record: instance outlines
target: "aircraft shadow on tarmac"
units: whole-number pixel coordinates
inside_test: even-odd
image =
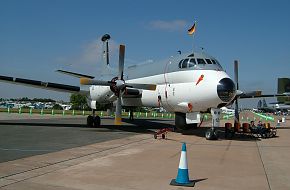
[[[33,120],[35,121],[27,120],[20,120],[0,121],[0,126],[3,125],[24,126],[29,126],[50,127],[63,127],[80,128],[94,132],[118,132],[122,131],[126,132],[143,133],[153,134],[158,129],[164,128],[173,127],[173,124],[167,123],[160,123],[160,121],[167,121],[165,120],[160,120],[156,119],[152,120],[148,119],[134,119],[133,121],[128,119],[123,119],[123,124],[122,126],[118,126],[110,124],[110,122],[105,122],[105,120],[114,120],[110,118],[104,118],[104,124],[100,125],[102,126],[98,128],[89,128],[85,125],[87,124],[79,123],[77,124],[72,121],[70,122],[66,122],[64,123],[61,119],[60,121],[56,120],[53,121],[55,122],[49,122],[49,120]],[[102,130],[104,129],[109,129],[107,130]]]
[[[243,141],[260,141],[261,139],[249,134],[241,134],[243,133],[236,134],[231,138],[226,138],[225,136],[225,132],[224,128],[220,127],[218,130],[219,140],[226,140]],[[197,128],[188,130],[180,132],[178,131],[176,132],[182,133],[184,135],[191,135],[201,137],[205,137],[205,132],[210,128],[208,127],[199,127]]]
[[[71,123],[61,123],[62,121],[51,123],[46,122],[42,120],[36,120],[32,122],[28,120],[0,121],[0,125],[29,126],[52,127],[65,127],[80,128],[94,132],[101,132],[105,133],[114,132],[120,132],[120,131],[137,133],[148,134],[154,134],[156,130],[164,128],[174,128],[174,122],[170,120],[158,119],[138,119],[130,120],[123,117],[123,126],[117,126],[110,124],[105,124],[108,122],[104,122],[100,128],[89,128],[84,124],[78,124],[70,122]],[[224,128],[219,128],[218,131],[220,140],[224,140],[247,141],[260,141],[261,139],[251,135],[247,134],[237,134],[233,137],[229,139],[225,137],[225,133]],[[180,133],[184,135],[189,135],[193,136],[204,137],[206,131],[210,127],[200,127],[184,131],[180,132],[178,130],[174,132]],[[103,118],[106,120],[112,120],[114,119],[108,118]]]

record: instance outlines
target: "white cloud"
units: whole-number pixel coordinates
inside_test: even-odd
[[[188,25],[186,21],[182,20],[173,20],[169,21],[159,20],[154,20],[156,21],[152,21],[149,23],[149,27],[152,29],[162,30],[175,31],[179,31],[184,30],[184,28]]]
[[[101,38],[96,39],[84,45],[83,50],[83,51],[81,54],[80,61],[81,61],[88,64],[101,64],[105,61],[104,56],[104,54],[105,46],[101,40]],[[110,58],[112,58],[118,51],[118,45],[115,41],[111,40],[109,42],[109,48]]]
[[[81,46],[81,52],[74,55],[58,58],[57,60],[59,63],[62,69],[69,70],[77,72],[80,71],[90,73],[93,71],[98,70],[105,64],[104,54],[105,46],[101,40],[101,36],[95,39],[85,43]],[[110,40],[109,43],[109,54],[110,66],[113,67],[117,64],[116,63],[118,55],[119,46],[114,40]]]

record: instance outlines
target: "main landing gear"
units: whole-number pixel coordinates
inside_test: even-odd
[[[186,121],[186,115],[185,113],[177,112],[175,114],[175,125],[176,129],[183,131],[186,130],[197,128],[197,123],[187,124]]]
[[[87,118],[87,127],[100,127],[101,123],[101,120],[99,116],[96,116],[95,111],[94,109],[92,112],[92,115],[89,115]]]
[[[215,128],[215,127],[219,127],[220,121],[220,116],[221,110],[216,108],[211,108],[212,122],[212,127],[206,131],[205,136],[207,140],[217,140],[218,138],[218,132]]]

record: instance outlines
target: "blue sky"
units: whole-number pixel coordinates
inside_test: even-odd
[[[131,0],[113,1],[79,0],[27,0],[23,1],[17,0],[0,0],[0,75],[5,75],[78,85],[78,80],[53,72],[60,68],[98,76],[98,64],[100,64],[102,47],[100,41],[100,37],[107,32],[111,35],[112,60],[116,60],[118,44],[126,44],[126,65],[141,62],[151,59],[156,61],[176,54],[178,50],[188,52],[192,50],[192,38],[187,35],[187,30],[192,25],[193,21],[197,21],[197,27],[194,41],[195,49],[199,50],[201,46],[210,54],[217,58],[229,74],[233,77],[233,61],[237,58],[240,62],[240,88],[247,90],[261,89],[266,93],[277,92],[277,77],[289,77],[290,65],[290,0],[243,0],[239,1],[225,0],[214,1],[206,0],[136,1]],[[70,95],[42,90],[0,83],[0,97],[48,97],[67,100]]]

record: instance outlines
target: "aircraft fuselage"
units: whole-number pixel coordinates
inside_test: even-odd
[[[130,66],[125,69],[124,81],[132,83],[154,84],[158,85],[155,91],[143,90],[137,90],[139,94],[132,95],[128,94],[123,96],[122,101],[122,106],[137,106],[156,107],[163,106],[167,111],[174,112],[180,112],[184,113],[193,112],[206,111],[210,108],[219,108],[224,106],[234,98],[236,90],[234,84],[226,72],[222,68],[216,59],[203,53],[195,53],[188,56],[182,55],[162,61]],[[114,100],[114,94],[111,92],[109,87],[101,86],[90,86],[90,99],[101,103]],[[129,87],[127,91],[131,91]]]

